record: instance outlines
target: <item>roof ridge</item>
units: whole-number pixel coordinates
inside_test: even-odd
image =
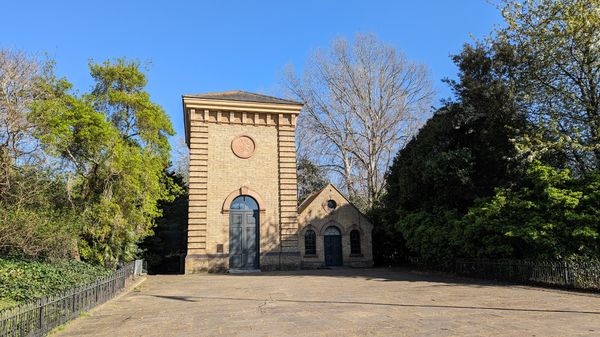
[[[273,96],[251,92],[243,90],[227,90],[229,91],[215,92],[202,93],[194,94],[184,94],[183,97],[192,97],[208,99],[221,100],[228,100],[245,101],[262,103],[283,104],[296,104],[301,105],[303,103],[288,99],[280,98]]]
[[[348,204],[352,207],[362,216],[370,222],[369,218],[353,203],[349,199],[343,192],[339,190],[335,184],[328,182],[323,188],[316,192],[314,192],[310,195],[298,206],[297,211],[298,214],[302,213],[314,200],[317,196],[323,192],[326,188],[330,186],[340,195],[345,199]]]
[[[242,90],[235,90],[238,92],[242,92],[248,94],[265,97],[265,98],[269,98],[278,100],[287,101],[295,103],[299,103],[298,102],[284,98],[277,97],[269,95],[258,93],[250,92]]]

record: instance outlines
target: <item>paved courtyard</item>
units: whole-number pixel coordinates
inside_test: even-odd
[[[600,336],[600,296],[596,295],[518,286],[511,286],[402,271],[340,269],[233,275],[213,274],[203,275],[151,276],[135,290],[68,325],[58,336],[459,336]]]

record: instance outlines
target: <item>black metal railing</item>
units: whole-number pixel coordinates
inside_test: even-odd
[[[43,336],[59,325],[63,324],[96,306],[114,297],[120,290],[124,288],[128,280],[133,279],[136,275],[135,261],[125,265],[108,276],[97,280],[92,283],[69,289],[59,294],[49,296],[11,308],[0,311],[0,336],[20,337],[29,336]]]
[[[596,291],[600,291],[600,263],[596,262],[570,262],[548,261],[510,260],[461,259],[456,261],[455,266],[455,270],[456,274],[468,277],[488,279],[527,284],[533,284],[576,289]]]

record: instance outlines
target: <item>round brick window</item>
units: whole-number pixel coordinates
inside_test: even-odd
[[[330,210],[335,210],[337,208],[337,204],[335,200],[330,199],[330,200],[327,201],[327,208]]]

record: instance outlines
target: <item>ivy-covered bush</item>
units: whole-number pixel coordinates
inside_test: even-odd
[[[42,297],[48,295],[55,294],[72,287],[92,282],[99,278],[110,274],[111,270],[98,266],[72,260],[64,260],[53,262],[47,262],[39,260],[33,260],[18,258],[10,258],[0,257],[0,310],[2,307],[2,302],[11,304],[15,304]]]

